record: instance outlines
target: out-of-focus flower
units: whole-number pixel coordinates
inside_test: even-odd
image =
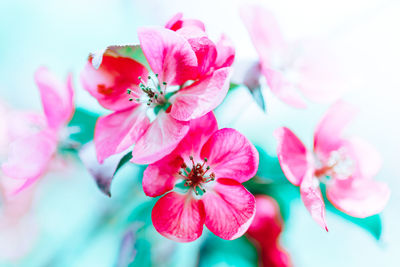
[[[128,56],[120,52],[122,47],[109,47],[101,56],[100,65],[97,57],[90,56],[89,60],[82,73],[81,78],[84,88],[99,101],[102,106],[113,111],[112,114],[102,117],[97,121],[94,138],[98,159],[100,163],[110,156],[126,150],[134,144],[132,161],[141,164],[146,164],[154,162],[169,154],[178,144],[189,130],[189,121],[204,115],[219,105],[226,95],[229,85],[230,65],[232,64],[234,51],[227,47],[227,41],[223,38],[216,46],[206,35],[201,22],[192,19],[192,23],[182,21],[177,16],[168,23],[170,29],[158,27],[152,27],[140,28],[138,32],[141,48],[152,70],[147,70],[144,66]],[[133,51],[139,47],[127,46],[122,48]]]
[[[253,195],[241,184],[254,176],[258,167],[258,153],[254,146],[241,134],[233,129],[226,128],[218,130],[218,126],[214,114],[210,112],[202,117],[191,121],[189,132],[173,152],[159,161],[148,166],[144,173],[143,182],[143,188],[146,195],[153,197],[163,195],[154,206],[152,213],[152,218],[155,229],[165,237],[182,242],[195,241],[202,233],[204,223],[211,232],[222,238],[230,240],[239,237],[245,233],[252,221],[255,211],[255,200]]]
[[[259,67],[270,89],[276,96],[289,105],[299,108],[306,108],[306,103],[303,99],[302,95],[311,100],[318,102],[325,102],[337,99],[348,88],[348,82],[344,81],[345,75],[332,52],[327,44],[317,40],[299,41],[292,43],[287,42],[283,36],[275,17],[267,10],[260,6],[246,6],[241,9],[241,16],[248,31],[259,56],[260,63]]]
[[[320,182],[326,183],[327,196],[331,203],[338,209],[352,216],[362,218],[379,213],[385,207],[390,195],[390,190],[385,183],[374,181],[373,178],[379,171],[382,161],[377,151],[366,142],[358,138],[342,138],[342,132],[345,126],[352,120],[356,109],[342,100],[333,105],[318,125],[314,134],[314,151],[309,151],[290,129],[284,127],[277,129],[275,135],[278,140],[277,154],[283,171],[289,181],[300,188],[301,197],[306,207],[315,221],[323,227],[327,228],[325,220],[325,207],[320,188]]]
[[[34,187],[12,198],[9,197],[10,191],[15,190],[15,179],[7,177],[0,171],[0,260],[10,260],[15,261],[27,254],[32,247],[37,235],[37,227],[30,210],[32,203]],[[23,113],[12,110],[0,101],[0,160],[7,156],[8,149],[8,145],[16,136],[20,136],[30,131],[29,123],[34,121],[40,116],[32,113]],[[16,122],[14,124],[10,123],[12,119]],[[20,184],[17,181],[17,186]]]
[[[59,82],[46,68],[42,67],[35,72],[35,79],[40,92],[42,102],[44,111],[44,115],[26,112],[11,112],[8,117],[9,137],[10,143],[7,161],[2,164],[2,172],[9,178],[14,179],[12,190],[8,190],[8,194],[15,194],[34,183],[48,168],[50,163],[55,156],[59,140],[63,139],[65,134],[64,127],[69,121],[74,111],[73,100],[72,75],[69,76],[66,84]]]
[[[34,187],[29,188],[22,193],[12,198],[7,197],[8,184],[6,183],[12,182],[12,179],[5,177],[0,174],[0,179],[1,183],[0,190],[0,199],[1,203],[0,218],[0,234],[1,238],[0,243],[0,260],[10,260],[14,261],[19,259],[26,255],[31,249],[37,237],[37,225],[30,211],[34,191]]]
[[[284,267],[291,266],[289,255],[279,244],[279,238],[282,231],[282,226],[283,222],[280,214],[279,207],[275,200],[273,198],[263,195],[255,196],[256,202],[256,213],[254,219],[249,228],[246,234],[255,244],[259,252],[260,258],[259,257],[260,266],[267,267]]]

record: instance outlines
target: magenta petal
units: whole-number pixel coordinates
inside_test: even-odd
[[[56,129],[62,126],[68,122],[71,117],[74,110],[73,101],[73,94],[72,77],[70,74],[68,77],[67,83],[65,84],[61,82],[45,67],[40,67],[35,73],[35,80],[40,92],[42,103],[47,120],[48,124],[51,128]]]
[[[83,86],[92,96],[96,98],[103,107],[112,110],[123,110],[127,108],[132,107],[133,103],[129,101],[130,95],[126,94],[128,88],[134,91],[139,91],[138,86],[140,82],[138,78],[140,75],[145,81],[148,73],[144,66],[132,59],[116,55],[114,51],[108,49],[102,56],[102,60],[99,68],[95,68],[92,63],[92,57],[90,57],[81,74],[81,81]]]
[[[205,221],[204,208],[202,202],[193,198],[189,195],[184,195],[173,192],[170,192],[158,200],[152,211],[152,219],[155,229],[162,235],[170,239],[181,242],[188,242],[193,241],[200,237],[202,233],[204,221]]]
[[[2,166],[3,173],[11,178],[24,179],[26,180],[30,179],[37,178],[44,173],[48,165],[56,150],[57,141],[54,132],[44,130],[35,134],[18,139],[10,144],[10,154],[8,159]]]
[[[177,32],[185,38],[189,43],[196,54],[198,65],[198,71],[200,76],[207,74],[210,70],[210,69],[214,64],[217,57],[217,51],[216,46],[208,37],[205,32],[197,27],[184,27],[177,31]]]
[[[354,217],[363,218],[374,215],[382,211],[388,202],[390,195],[390,190],[386,184],[368,179],[353,179],[353,181],[349,183],[340,180],[334,181],[327,188],[327,196],[330,202],[338,209]]]
[[[213,110],[222,102],[226,95],[229,88],[229,82],[230,68],[222,68],[217,70],[210,75],[197,82],[178,91],[170,100],[173,103],[171,111],[171,116],[178,120],[186,121],[200,117]]]
[[[274,134],[278,141],[277,154],[282,170],[289,181],[294,185],[299,186],[311,166],[310,156],[305,146],[291,130],[285,127],[283,127],[275,130]]]
[[[181,168],[183,161],[181,157],[173,153],[159,161],[149,165],[146,169],[143,174],[143,178],[142,182],[144,193],[148,196],[152,197],[156,197],[161,195],[173,189],[173,188],[178,177],[178,172]]]
[[[176,149],[174,153],[180,154],[183,158],[187,160],[189,156],[193,156],[196,160],[200,160],[200,152],[202,147],[213,134],[218,130],[218,126],[217,121],[213,112],[212,111],[197,119],[190,120],[190,129],[186,136],[180,143]]]
[[[197,76],[197,60],[196,55],[189,43],[181,36],[177,33],[167,29],[152,27],[145,28],[139,28],[138,33],[141,47],[154,73],[158,75],[159,81],[165,82],[169,85],[181,85],[186,81],[191,80]]]
[[[302,200],[305,206],[311,215],[314,220],[322,227],[327,231],[328,230],[325,219],[325,206],[324,202],[319,185],[319,181],[312,175],[312,170],[310,170],[305,176],[301,183],[300,188],[300,192]]]
[[[290,258],[287,252],[280,246],[279,237],[282,231],[282,227],[283,221],[280,212],[278,203],[273,198],[263,195],[255,196],[256,200],[256,213],[253,221],[246,234],[247,236],[251,237],[252,241],[256,243],[256,247],[258,247],[260,256],[259,261],[264,267],[271,266],[283,267],[286,266],[291,266]]]
[[[132,153],[133,156],[131,161],[138,164],[149,164],[154,163],[173,151],[185,136],[189,130],[189,122],[186,122],[175,120],[172,116],[162,111],[157,116],[157,117],[150,125],[148,129],[138,141],[134,147]]]
[[[350,123],[356,114],[356,109],[351,105],[343,101],[339,101],[332,105],[329,109],[325,116],[321,120],[316,128],[314,135],[314,150],[321,158],[325,158],[329,157],[330,153],[335,150],[339,149],[343,142],[342,137],[342,132],[345,127]]]
[[[215,61],[215,67],[216,69],[224,67],[229,67],[233,64],[235,57],[235,48],[232,42],[227,36],[223,35],[222,35],[220,39],[216,45],[217,53],[217,57]]]
[[[246,232],[254,217],[256,208],[255,207],[255,199],[253,195],[245,189],[243,185],[234,180],[228,179],[217,179],[213,188],[208,190],[202,197],[206,216],[205,223],[208,229],[216,235],[227,240],[232,240],[241,236]]]
[[[201,158],[207,158],[208,160],[207,164],[211,167],[211,171],[214,172],[217,178],[229,178],[237,181],[241,183],[247,181],[255,175],[258,169],[259,159],[258,152],[252,143],[244,136],[236,130],[228,128],[223,128],[214,133],[203,147],[201,151]]]
[[[109,115],[99,118],[96,124],[94,140],[96,148],[98,161],[101,163],[110,156],[122,152],[134,144],[143,134],[149,126],[150,122],[146,115],[146,110],[140,106],[134,108],[115,112]]]

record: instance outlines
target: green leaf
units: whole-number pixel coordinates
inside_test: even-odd
[[[125,57],[131,58],[135,60],[144,65],[147,69],[151,69],[143,52],[140,46],[141,45],[128,45],[124,46],[112,46],[108,47],[106,51],[111,53],[113,52],[120,56]]]
[[[272,182],[277,182],[281,183],[283,182],[287,182],[287,179],[284,174],[280,166],[279,160],[278,159],[275,155],[273,156],[269,155],[265,150],[260,147],[256,146],[256,148],[259,153],[259,167],[256,175]]]
[[[68,125],[68,126],[73,127],[77,127],[78,131],[77,132],[70,135],[70,138],[75,141],[80,142],[78,143],[84,144],[92,140],[93,140],[94,134],[94,129],[99,115],[92,112],[90,112],[82,108],[77,108],[75,111],[74,115]]]
[[[199,266],[202,267],[211,266],[215,266],[221,263],[225,263],[226,266],[240,266],[247,267],[258,266],[258,257],[256,249],[250,241],[244,236],[234,240],[228,241],[220,238],[210,233],[209,237],[203,245],[201,249]]]

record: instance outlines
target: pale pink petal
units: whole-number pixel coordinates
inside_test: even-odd
[[[72,75],[69,75],[66,83],[59,81],[46,67],[40,67],[35,73],[35,80],[40,92],[42,103],[47,120],[49,126],[54,129],[57,129],[67,123],[70,119],[72,115],[74,110],[73,99],[73,94]]]
[[[248,5],[241,8],[240,13],[242,19],[248,31],[254,45],[259,55],[262,65],[267,66],[271,66],[271,61],[277,56],[283,56],[287,48],[287,45],[283,37],[279,27],[278,23],[272,13],[260,6],[252,6]]]
[[[45,130],[38,133],[18,139],[10,144],[10,154],[8,160],[1,166],[4,174],[12,178],[28,180],[35,178],[35,179],[44,173],[48,165],[56,150],[57,143],[54,132]]]
[[[177,32],[185,38],[189,43],[196,54],[198,65],[198,71],[200,76],[208,74],[211,68],[214,64],[217,57],[217,52],[216,45],[210,40],[205,32],[197,27],[192,27],[188,26],[180,29]]]
[[[197,82],[178,91],[170,100],[172,104],[171,114],[175,119],[185,121],[201,117],[214,109],[222,102],[226,95],[229,88],[229,84],[230,68],[222,68],[215,71],[210,75]]]
[[[335,180],[327,186],[327,196],[330,202],[338,209],[354,217],[363,218],[374,215],[382,211],[388,202],[390,195],[390,190],[386,184],[368,179],[354,179],[349,182],[345,181]]]
[[[197,27],[203,31],[205,31],[205,27],[203,23],[199,20],[193,19],[182,19],[183,15],[180,11],[179,13],[175,14],[165,25],[165,28],[175,31],[176,31],[182,28],[183,27],[191,26],[193,27]]]
[[[358,171],[358,176],[365,178],[372,178],[377,175],[383,163],[383,160],[379,152],[370,144],[364,140],[356,137],[351,137],[353,138],[347,140],[347,143],[350,148],[352,156],[352,159],[356,162]]]
[[[282,127],[275,130],[274,135],[278,141],[277,154],[282,170],[289,181],[296,186],[300,185],[304,177],[308,171],[312,166],[312,162],[309,153],[304,145],[292,131],[286,127]]]
[[[112,110],[123,110],[133,106],[135,102],[130,102],[128,98],[132,97],[126,93],[128,88],[140,95],[140,90],[138,86],[140,84],[139,75],[145,83],[148,73],[144,66],[130,58],[118,56],[111,50],[107,50],[102,56],[102,60],[99,68],[95,68],[92,63],[93,59],[91,55],[81,74],[81,81],[83,86],[92,96],[96,98],[103,107]]]
[[[138,34],[142,50],[153,72],[158,75],[159,81],[165,82],[169,85],[181,85],[186,81],[191,80],[197,76],[197,59],[195,53],[187,40],[176,32],[163,28],[149,27],[138,29]]]
[[[246,232],[254,217],[256,209],[255,204],[255,199],[253,195],[245,189],[243,185],[234,180],[228,179],[218,179],[215,183],[214,187],[206,192],[202,197],[206,216],[205,223],[208,229],[216,235],[227,240],[232,240],[241,236]]]
[[[224,67],[229,67],[233,64],[235,57],[235,48],[232,42],[227,36],[223,34],[220,39],[216,45],[217,53],[217,57],[215,61],[215,67],[216,69]]]
[[[150,124],[149,120],[146,115],[146,110],[141,105],[132,109],[128,109],[121,111],[117,111],[109,115],[99,118],[96,124],[95,131],[94,140],[96,148],[98,161],[101,163],[110,156],[122,152],[137,142],[147,129]]]
[[[207,158],[208,160],[207,164],[211,167],[211,171],[215,173],[216,178],[229,178],[237,181],[241,183],[247,181],[255,175],[258,169],[259,159],[258,152],[252,143],[244,136],[236,130],[229,128],[224,128],[215,132],[204,145],[201,151],[201,158]]]
[[[158,200],[152,211],[152,219],[155,229],[162,235],[170,239],[180,242],[189,242],[195,240],[201,236],[205,219],[204,208],[202,202],[193,198],[187,194],[179,194],[174,192],[170,192]]]
[[[293,67],[298,74],[298,87],[307,98],[313,101],[321,103],[331,102],[338,99],[345,92],[350,89],[350,80],[344,70],[346,66],[343,66],[343,62],[339,62],[335,53],[335,49],[328,43],[324,41],[308,39],[310,40],[303,40],[295,44],[301,51],[301,55],[295,59]]]
[[[143,174],[143,178],[142,182],[144,193],[148,196],[152,197],[156,197],[161,195],[173,189],[176,181],[178,177],[178,172],[180,171],[183,160],[179,155],[172,153],[159,161],[149,165],[146,169]]]
[[[325,206],[324,202],[319,185],[319,181],[313,175],[312,170],[309,170],[302,181],[301,180],[300,191],[301,197],[304,204],[314,220],[322,227],[327,231],[328,230],[325,219]]]
[[[157,116],[157,117],[150,125],[148,129],[138,141],[134,147],[132,153],[133,156],[131,161],[138,164],[149,164],[154,163],[173,151],[185,136],[189,130],[189,122],[178,121],[167,113],[161,111]]]
[[[353,119],[356,114],[357,110],[355,107],[343,101],[339,101],[332,105],[317,126],[314,133],[314,150],[322,159],[329,157],[330,153],[331,152],[339,149],[343,142],[342,133],[344,129]]]
[[[262,70],[261,68],[262,73],[265,77],[268,85],[270,89],[279,99],[287,104],[296,108],[306,108],[306,103],[303,99],[302,95],[300,94],[296,85],[288,80],[281,71],[274,70],[268,67],[262,66]]]

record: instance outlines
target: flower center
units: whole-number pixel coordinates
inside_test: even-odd
[[[344,149],[338,149],[340,150],[333,151],[324,165],[319,168],[315,170],[315,176],[320,177],[327,176],[334,177],[337,179],[347,179],[352,175],[355,170],[355,164],[353,160]]]
[[[139,85],[141,91],[145,94],[140,94],[130,89],[127,89],[127,92],[130,96],[129,101],[134,101],[138,103],[145,103],[149,106],[153,106],[153,107],[166,104],[167,101],[165,95],[166,95],[167,83],[165,82],[162,83],[163,86],[161,86],[157,78],[159,74],[155,74],[156,78],[155,80],[152,76],[148,76],[147,84],[145,84],[140,76],[137,78],[141,81]]]
[[[180,176],[184,178],[185,180],[184,186],[192,188],[196,195],[199,195],[198,189],[205,193],[206,191],[203,185],[207,183],[215,180],[215,174],[212,172],[207,176],[208,171],[210,170],[210,166],[206,166],[207,158],[204,158],[203,163],[195,163],[193,158],[191,155],[189,158],[192,164],[192,168],[188,167],[186,163],[183,163],[181,166],[182,170],[178,172]]]

